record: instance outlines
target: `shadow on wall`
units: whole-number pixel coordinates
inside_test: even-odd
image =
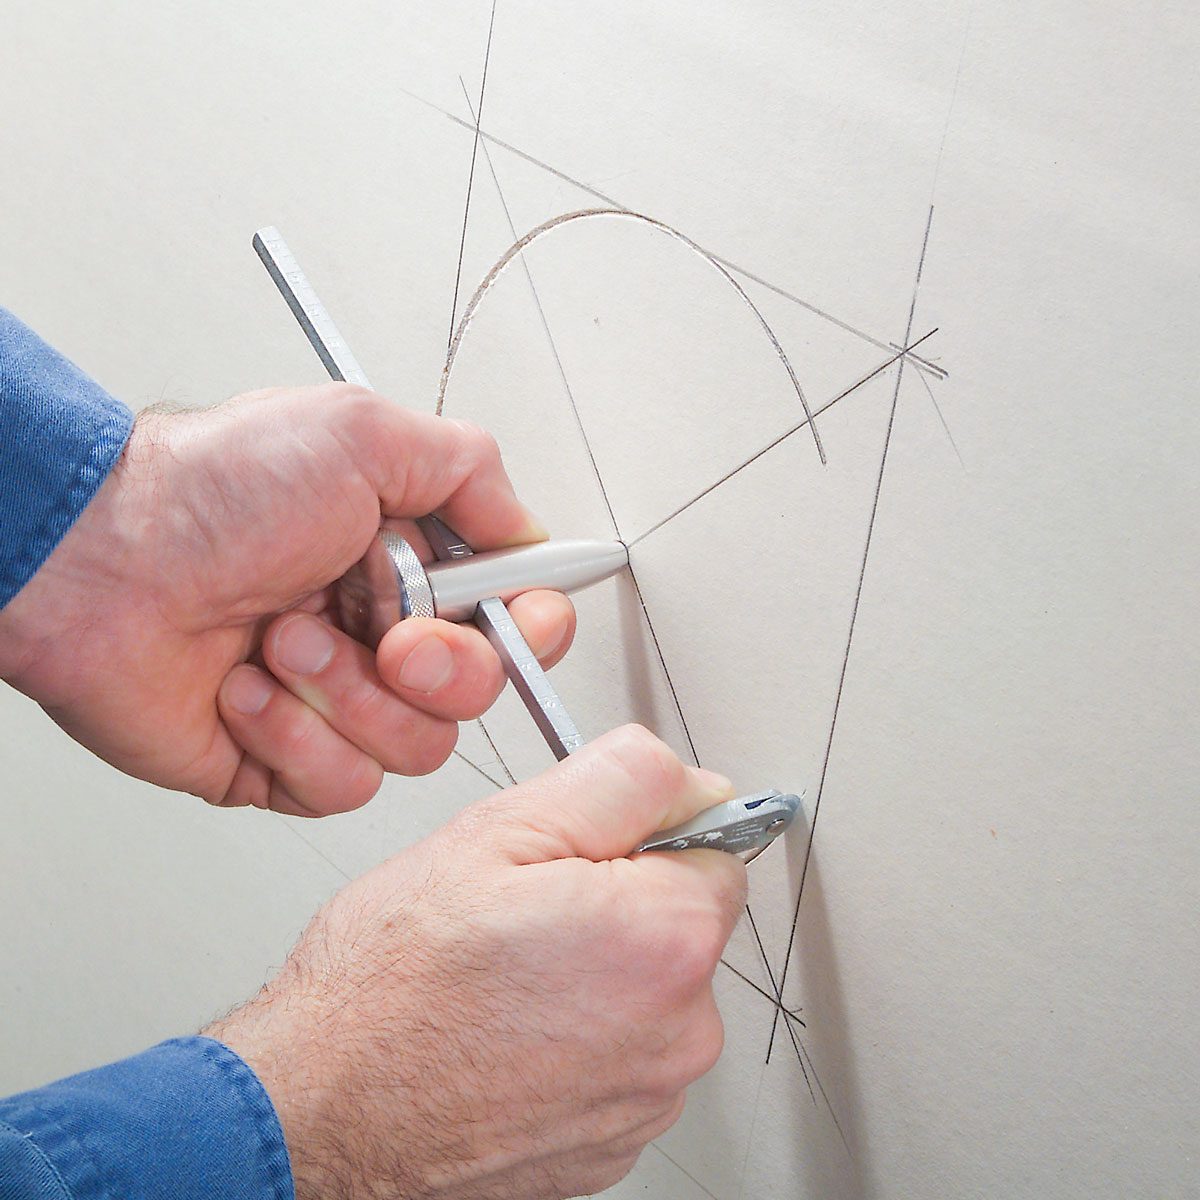
[[[656,692],[661,691],[663,676],[642,602],[630,571],[626,570],[616,580],[620,618],[621,637],[627,674],[627,692],[634,702],[634,710],[624,719],[644,725],[670,744],[685,762],[691,760],[677,715],[672,712],[670,720],[664,720],[662,708],[656,701]]]
[[[873,1169],[867,1125],[861,1102],[861,1086],[850,1034],[835,945],[821,879],[818,843],[814,841],[804,885],[802,909],[793,961],[797,987],[787,989],[803,1003],[807,1028],[800,1033],[817,1107],[825,1120],[802,1120],[796,1143],[795,1177],[802,1182],[799,1196],[835,1200],[870,1200],[881,1195]],[[799,889],[807,837],[788,839],[789,875],[794,889]],[[771,1063],[782,1050],[792,1054],[785,1031],[779,1028]]]

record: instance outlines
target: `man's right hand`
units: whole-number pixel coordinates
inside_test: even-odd
[[[205,1032],[232,1047],[253,1066],[276,1105],[291,1156],[298,1200],[346,1200],[395,1194],[413,1200],[544,1200],[590,1194],[611,1186],[630,1170],[645,1144],[668,1129],[681,1114],[685,1088],[715,1064],[724,1040],[711,979],[745,900],[745,867],[733,855],[706,850],[625,856],[646,837],[733,795],[727,780],[683,765],[666,746],[639,727],[625,727],[590,744],[540,777],[467,809],[443,829],[349,885],[316,916],[280,974],[258,997]]]

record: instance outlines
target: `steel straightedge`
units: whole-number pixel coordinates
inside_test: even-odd
[[[505,670],[557,758],[561,759],[584,742],[533,653],[500,600],[488,600],[478,606],[474,620],[501,658]],[[367,377],[278,230],[270,226],[254,234],[254,248],[331,377],[367,388],[371,386]],[[437,559],[444,561],[471,556],[472,550],[435,517],[426,517],[418,523]]]

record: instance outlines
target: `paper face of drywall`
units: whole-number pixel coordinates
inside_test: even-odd
[[[749,310],[710,266],[661,234],[625,221],[580,222],[537,241],[485,299],[456,360],[445,409],[493,428],[521,494],[559,536],[627,538],[641,594],[623,577],[579,597],[579,640],[553,678],[585,734],[637,719],[744,787],[806,789],[804,820],[751,868],[751,906],[715,982],[728,1033],[725,1057],[614,1197],[685,1198],[1186,1195],[1194,1188],[1200,1068],[1197,894],[1200,642],[1195,625],[1198,567],[1197,262],[1196,16],[1180,5],[1145,14],[1072,3],[1044,13],[923,0],[897,5],[610,4],[604,11],[499,2],[457,308],[518,233],[578,207],[623,205],[671,224],[725,260],[778,334],[813,410],[828,462],[822,466],[810,429],[795,433],[653,533],[646,532],[802,419],[785,371]],[[422,14],[388,5],[319,8],[300,21],[282,4],[163,12],[53,39],[65,74],[21,77],[22,104],[49,115],[70,87],[89,85],[86,112],[5,129],[3,154],[26,181],[9,223],[16,306],[123,396],[193,402],[320,372],[248,247],[255,226],[279,224],[379,389],[417,407],[431,407],[447,339],[472,133],[459,75],[476,104],[490,5],[462,2]],[[257,822],[245,832],[328,887],[329,870],[352,876],[503,781],[503,766],[477,729],[465,728],[459,758],[427,781],[392,781],[364,812],[322,823]],[[488,722],[499,753],[520,778],[550,761],[519,704],[506,695]],[[267,968],[244,904],[224,922],[243,976]],[[101,1023],[136,1048],[142,1032],[115,1001]],[[96,865],[62,839],[63,873],[85,880]],[[32,1008],[21,1037],[57,1064]],[[99,279],[113,302],[99,311],[79,279]],[[889,358],[936,327],[902,371]],[[36,44],[42,19],[30,10],[16,34]],[[68,891],[40,903],[71,922]],[[124,878],[143,878],[131,843]],[[170,979],[166,955],[145,968]],[[63,1014],[78,1031],[96,1015]]]

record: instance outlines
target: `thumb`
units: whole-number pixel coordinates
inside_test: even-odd
[[[706,808],[734,796],[732,785],[720,775],[685,765],[667,745],[641,726],[629,725],[596,739],[545,773],[470,809],[471,837],[479,836],[509,862],[524,864],[576,857],[599,861],[624,857],[655,832],[687,819]]]

